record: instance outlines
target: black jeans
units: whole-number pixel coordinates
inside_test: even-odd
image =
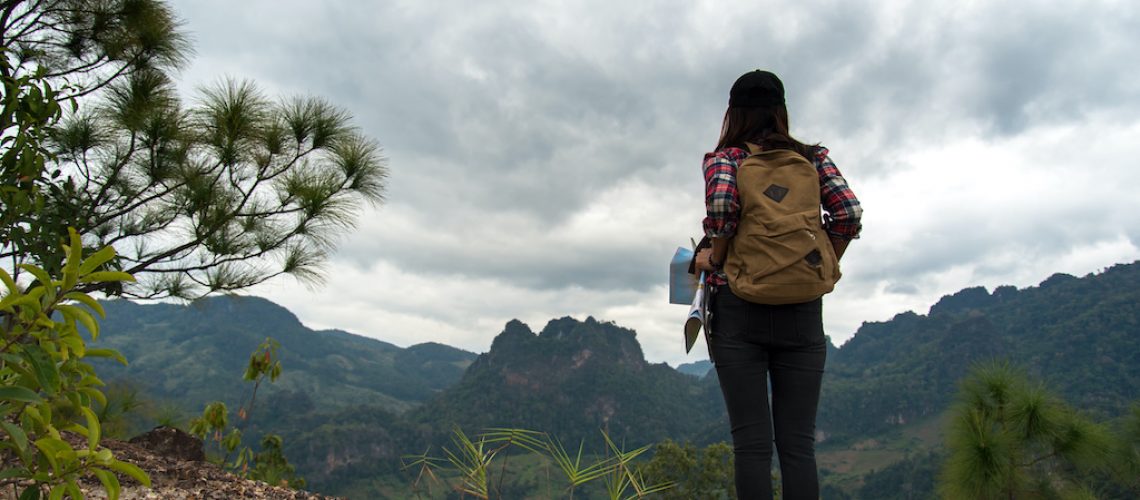
[[[771,468],[773,442],[778,453],[784,499],[792,500],[820,498],[814,447],[815,422],[826,355],[826,346],[822,323],[822,300],[799,304],[773,306],[750,303],[732,294],[727,285],[715,289],[711,305],[710,353],[716,368],[729,416],[735,456],[735,485],[740,500],[772,499]],[[769,407],[769,375],[771,382],[771,407]]]

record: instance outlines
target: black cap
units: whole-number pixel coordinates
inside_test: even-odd
[[[730,92],[729,107],[770,107],[785,104],[784,88],[782,83],[776,75],[770,72],[761,70],[754,70],[739,77],[733,85]]]

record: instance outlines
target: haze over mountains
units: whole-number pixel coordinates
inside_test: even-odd
[[[234,404],[248,389],[240,380],[248,355],[268,336],[282,343],[283,376],[260,396],[251,431],[273,431],[286,437],[286,454],[318,492],[365,495],[378,478],[398,473],[400,455],[421,452],[428,444],[442,445],[455,425],[474,433],[485,427],[517,427],[548,431],[566,442],[597,441],[599,428],[638,447],[667,438],[703,444],[728,439],[728,428],[714,373],[701,364],[674,368],[646,361],[633,331],[600,319],[555,318],[537,332],[519,321],[509,321],[487,352],[478,355],[438,344],[423,344],[404,348],[339,331],[310,331],[286,310],[260,298],[215,297],[189,305],[107,302],[108,315],[98,345],[118,348],[131,362],[129,367],[99,365],[104,380],[129,379],[149,398],[176,403],[191,412],[218,398]],[[1032,288],[967,289],[943,298],[925,316],[907,311],[886,322],[864,324],[847,344],[830,351],[818,426],[822,467],[829,479],[855,489],[870,468],[859,462],[870,447],[879,468],[939,449],[937,426],[953,399],[957,382],[974,363],[997,359],[1021,365],[1072,404],[1105,419],[1120,415],[1140,394],[1140,264],[1126,264],[1081,278],[1057,274]]]

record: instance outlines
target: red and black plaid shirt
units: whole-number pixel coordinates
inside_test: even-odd
[[[703,163],[705,186],[706,217],[703,221],[703,229],[708,237],[729,238],[735,235],[740,217],[740,203],[736,177],[739,162],[749,155],[747,150],[734,147],[730,147],[706,154]],[[826,222],[825,229],[830,235],[850,240],[858,237],[861,230],[861,205],[839,170],[828,155],[828,149],[820,147],[812,161],[819,175],[821,190],[821,202]],[[721,273],[709,277],[709,284],[723,285],[726,281]]]

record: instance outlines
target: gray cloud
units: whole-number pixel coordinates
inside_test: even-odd
[[[919,288],[915,285],[911,283],[893,283],[888,285],[885,291],[890,294],[909,295],[915,295],[919,293]]]
[[[188,82],[212,81],[223,73],[255,79],[273,93],[314,93],[352,111],[362,129],[383,143],[392,168],[388,206],[369,214],[341,247],[336,261],[362,273],[382,264],[442,282],[483,283],[488,280],[544,295],[541,306],[518,295],[517,315],[556,309],[560,291],[571,289],[641,298],[622,312],[632,318],[664,314],[643,306],[664,280],[665,262],[691,236],[698,236],[702,209],[699,161],[716,139],[730,84],[740,73],[758,67],[774,69],[787,83],[793,131],[803,139],[827,144],[867,206],[867,234],[853,246],[845,284],[870,301],[875,289],[923,300],[956,290],[935,289],[956,284],[940,277],[965,268],[982,280],[1050,274],[1010,255],[1052,266],[1085,246],[1118,240],[1140,242],[1140,225],[1128,217],[1140,207],[1118,184],[1140,114],[1140,87],[1129,64],[1140,24],[1134,4],[1108,1],[1058,5],[1047,2],[800,2],[791,9],[767,2],[749,5],[683,1],[526,3],[510,2],[328,1],[177,1],[173,3],[195,33],[200,59],[185,75]],[[980,158],[955,153],[958,147],[984,150]],[[431,317],[429,303],[414,309],[421,319]],[[841,313],[853,325],[859,313]],[[1073,199],[1061,199],[1070,185]]]

